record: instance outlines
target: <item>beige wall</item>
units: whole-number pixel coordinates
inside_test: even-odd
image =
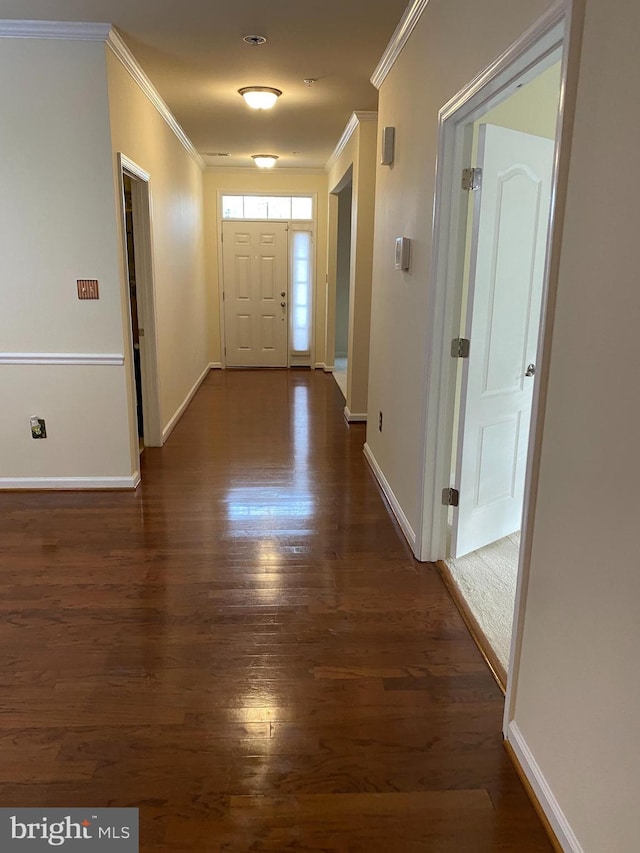
[[[150,187],[153,212],[152,223],[153,262],[157,328],[157,338],[161,426],[166,427],[212,359],[208,322],[210,297],[205,276],[205,248],[202,171],[152,104],[111,51],[107,49],[107,61],[111,126],[112,159],[116,192],[118,187],[117,153],[122,152],[150,175]],[[120,242],[118,246],[123,279],[125,266]],[[125,303],[123,322],[128,329],[128,310]],[[120,211],[116,222],[121,229]]]
[[[120,287],[108,113],[108,99],[104,44],[62,40],[2,39],[0,57],[0,97],[2,130],[0,134],[0,246],[3,279],[0,288],[0,351],[14,353],[123,354]],[[0,365],[0,480],[35,477],[70,478],[132,477],[127,424],[126,374],[123,366],[33,365]],[[98,278],[101,298],[97,301],[78,301],[76,278]],[[28,421],[31,414],[46,418],[48,437],[44,442],[31,440]]]
[[[522,132],[553,139],[556,133],[556,124],[561,76],[561,64],[559,60],[531,81],[518,89],[505,100],[489,111],[475,124],[486,123],[518,130]]]
[[[328,175],[329,192],[341,187],[341,182],[351,167],[352,174],[351,269],[350,273],[348,362],[346,408],[354,415],[366,415],[368,411],[368,388],[373,244],[377,122],[369,120],[359,122],[343,150],[331,165]],[[335,345],[335,319],[338,207],[337,198],[329,206],[329,255],[327,309],[327,355],[329,363],[333,364]]]
[[[640,715],[640,680],[637,676],[640,641],[640,567],[637,533],[640,500],[638,496],[640,396],[633,369],[638,362],[637,341],[640,312],[637,249],[640,220],[636,195],[626,167],[635,159],[640,131],[640,104],[635,87],[638,79],[637,34],[640,30],[640,8],[634,0],[619,0],[614,9],[608,0],[587,0],[558,281],[558,289],[549,367],[549,382],[521,660],[516,683],[515,720],[586,853],[634,853],[639,846],[640,820],[637,803],[640,742],[636,734]]]
[[[327,181],[326,174],[318,170],[288,170],[275,168],[271,170],[223,168],[218,167],[205,170],[204,177],[206,271],[209,299],[207,308],[211,332],[211,362],[221,362],[219,266],[219,237],[221,229],[218,207],[218,193],[240,193],[307,194],[316,196],[316,233],[315,238],[316,266],[314,280],[315,293],[313,319],[315,362],[325,362],[326,287]]]

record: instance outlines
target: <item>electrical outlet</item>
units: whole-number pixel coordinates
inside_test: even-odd
[[[383,426],[383,414],[381,410],[379,413],[379,431],[382,432]]]
[[[46,439],[47,436],[45,420],[36,416],[32,416],[30,419],[31,434],[33,439]]]

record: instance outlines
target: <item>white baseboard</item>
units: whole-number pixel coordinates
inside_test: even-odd
[[[221,362],[210,362],[209,365],[209,369],[222,369],[223,366]]]
[[[162,435],[162,443],[164,444],[177,424],[181,417],[198,390],[200,386],[208,374],[211,366],[208,364],[187,395],[185,399],[163,430]]]
[[[140,472],[136,471],[133,475],[126,477],[32,477],[0,478],[0,490],[74,490],[135,489],[141,481]]]
[[[571,827],[516,723],[512,721],[509,725],[507,733],[507,738],[519,763],[522,770],[529,782],[563,850],[567,853],[584,853],[583,849]]]
[[[394,493],[376,460],[368,444],[366,442],[363,449],[365,456],[390,506],[392,511],[412,549],[415,553],[416,536]]]
[[[321,369],[325,372],[332,373],[334,370],[334,365],[328,365],[325,363],[321,362],[317,362],[314,366],[315,369]]]
[[[346,405],[344,408],[344,417],[348,423],[361,422],[367,422],[367,413],[352,413]]]

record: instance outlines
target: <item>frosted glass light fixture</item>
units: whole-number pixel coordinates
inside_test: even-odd
[[[261,168],[273,168],[277,160],[279,159],[277,155],[267,154],[257,154],[251,156],[257,166]]]
[[[281,90],[269,87],[253,86],[241,88],[237,91],[251,108],[262,110],[271,109],[282,94]]]

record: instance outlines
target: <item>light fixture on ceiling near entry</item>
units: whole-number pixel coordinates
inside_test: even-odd
[[[277,155],[267,154],[257,154],[251,156],[257,166],[261,168],[272,168],[275,164],[279,158]]]
[[[244,98],[246,102],[251,108],[260,110],[271,109],[282,94],[281,90],[272,87],[252,86],[242,88],[238,90],[239,94]]]

